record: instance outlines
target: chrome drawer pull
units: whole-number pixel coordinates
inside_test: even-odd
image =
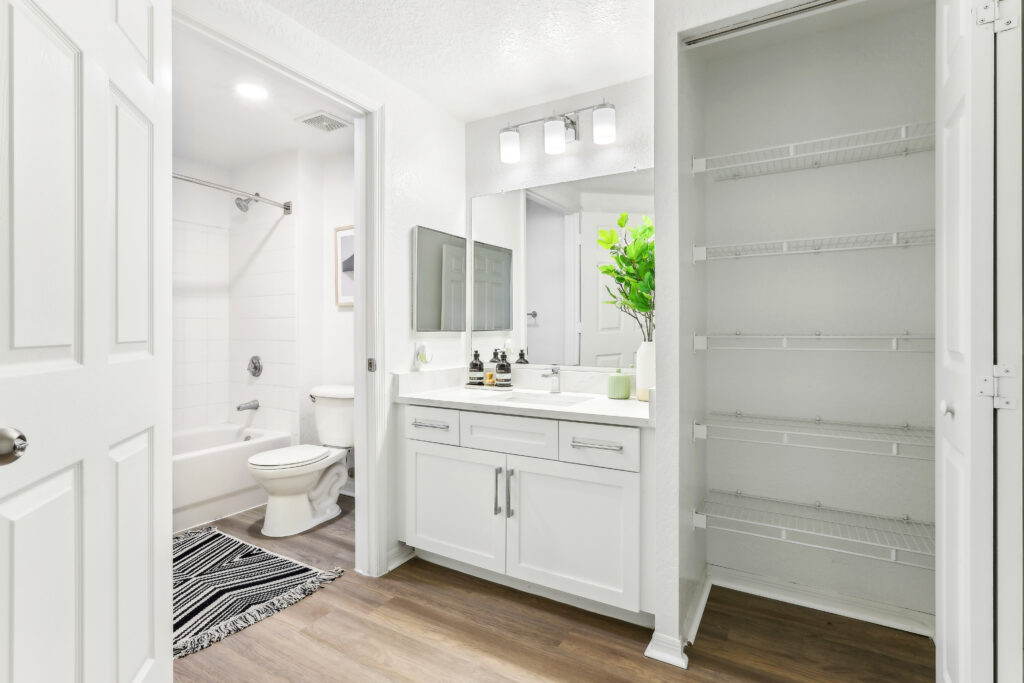
[[[502,513],[502,509],[499,503],[498,493],[499,479],[503,471],[503,467],[496,467],[494,474],[494,515],[499,515]]]
[[[419,428],[436,429],[446,431],[450,431],[450,425],[443,423],[424,422],[419,420],[413,420],[412,427]]]
[[[624,446],[610,444],[580,441],[575,438],[573,438],[570,444],[571,447],[575,449],[587,449],[602,450],[618,452],[624,452]]]
[[[506,518],[511,518],[514,514],[511,505],[511,478],[514,473],[514,469],[508,468],[506,476]]]

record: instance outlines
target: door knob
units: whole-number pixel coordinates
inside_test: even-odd
[[[942,415],[947,416],[951,419],[955,419],[955,410],[951,404],[950,404],[945,400],[941,400],[939,406],[939,410]]]
[[[15,461],[21,457],[28,446],[27,439],[19,430],[7,427],[0,427],[0,466],[9,464]]]

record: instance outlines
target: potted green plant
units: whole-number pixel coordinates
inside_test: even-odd
[[[637,398],[643,401],[649,400],[649,390],[655,383],[655,348],[654,343],[655,321],[655,226],[649,217],[643,215],[640,226],[628,228],[629,216],[624,212],[618,219],[618,227],[625,231],[620,235],[617,229],[599,230],[598,245],[607,251],[612,263],[599,266],[599,271],[613,281],[605,286],[611,298],[607,302],[635,320],[641,332],[642,339],[636,355],[636,376]]]

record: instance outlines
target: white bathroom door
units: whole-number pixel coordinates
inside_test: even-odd
[[[611,286],[614,292],[613,279],[598,272],[598,267],[612,262],[606,251],[597,244],[599,230],[614,229],[622,236],[626,231],[616,225],[620,214],[591,212],[582,212],[580,225],[581,239],[581,320],[580,365],[585,366],[628,368],[635,362],[635,353],[643,338],[636,321],[606,302],[610,298],[605,286]]]
[[[0,338],[0,509],[0,682],[170,681],[170,347],[170,3],[165,0],[6,0],[0,18]],[[13,443],[26,448],[17,458]]]
[[[936,118],[937,218],[936,440],[936,653],[937,679],[945,683],[969,683],[993,679],[993,493],[993,398],[984,394],[993,377],[994,307],[994,97],[993,24],[978,24],[983,4],[961,0],[940,0],[937,5],[937,105]]]

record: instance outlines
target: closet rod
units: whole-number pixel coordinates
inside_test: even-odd
[[[790,8],[781,10],[722,27],[700,34],[683,38],[681,42],[689,47],[711,40],[756,27],[836,4],[849,1],[847,0],[812,0]]]
[[[251,199],[257,202],[268,204],[282,209],[285,215],[290,215],[292,212],[292,201],[282,203],[269,199],[258,194],[251,193],[202,179],[197,178],[178,173],[172,173],[172,179],[180,180],[239,196]]]

